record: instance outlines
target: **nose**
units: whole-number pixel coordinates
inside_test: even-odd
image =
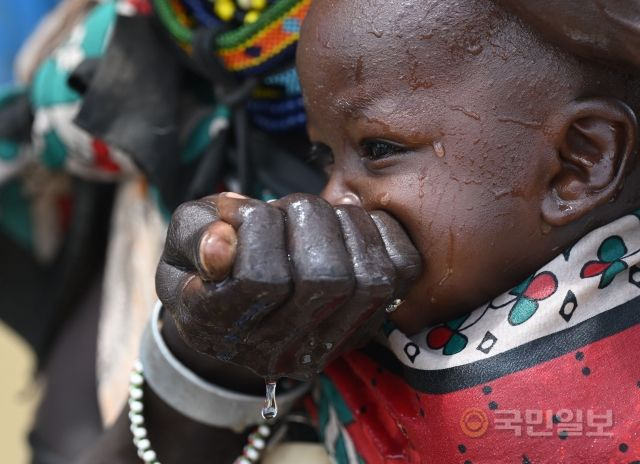
[[[351,205],[362,206],[362,201],[359,195],[347,186],[340,175],[332,175],[320,196],[334,206],[343,205]]]

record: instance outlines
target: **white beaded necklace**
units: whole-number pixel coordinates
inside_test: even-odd
[[[145,424],[143,412],[144,380],[143,367],[139,360],[134,365],[130,378],[129,397],[129,413],[130,427],[133,437],[133,443],[141,460],[148,464],[160,464],[155,451],[152,447]],[[253,464],[259,462],[267,444],[267,439],[271,434],[271,427],[265,424],[260,425],[248,436],[247,443],[243,449],[242,455],[237,458],[233,464]]]

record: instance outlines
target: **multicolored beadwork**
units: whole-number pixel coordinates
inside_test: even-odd
[[[302,102],[300,85],[292,62],[302,22],[311,4],[311,0],[119,0],[123,1],[150,2],[156,15],[174,39],[187,54],[191,54],[194,33],[198,28],[214,29],[224,26],[224,31],[218,35],[211,52],[215,53],[227,70],[240,76],[264,76],[253,91],[248,100],[248,109],[252,122],[261,129],[271,132],[277,132],[303,128],[306,123],[306,116]],[[270,74],[275,68],[289,62],[291,66]]]
[[[218,52],[224,63],[226,68],[232,71],[251,74],[258,73],[287,57],[291,56],[293,49],[299,38],[301,24],[311,4],[311,0],[285,0],[275,4],[261,15],[257,21],[238,30],[221,36],[218,41]]]
[[[302,102],[300,85],[293,65],[277,73],[268,75],[277,66],[292,62],[302,22],[311,4],[311,0],[148,0],[152,3],[155,13],[175,40],[187,54],[191,54],[194,32],[200,28],[216,29],[224,25],[226,30],[217,37],[212,52],[216,54],[226,69],[241,76],[265,76],[254,90],[248,101],[249,114],[254,124],[260,128],[272,132],[303,128],[306,123],[306,117]]]
[[[229,71],[250,75],[259,74],[292,55],[299,36],[300,27],[312,0],[216,0],[212,2],[207,0],[153,0],[153,5],[158,16],[183,49],[190,53],[194,30],[200,27],[213,28],[225,24],[232,26],[232,30],[221,34],[216,41],[216,51]]]

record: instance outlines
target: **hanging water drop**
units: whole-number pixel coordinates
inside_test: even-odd
[[[434,141],[433,146],[435,153],[438,158],[443,158],[446,154],[444,146],[442,142],[440,141]]]
[[[278,409],[276,401],[276,380],[266,380],[266,397],[264,406],[261,412],[263,419],[267,420],[271,420],[275,419],[278,413]]]

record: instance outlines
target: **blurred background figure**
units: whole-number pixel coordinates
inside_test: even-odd
[[[28,437],[32,464],[67,464],[81,455],[117,417],[126,401],[130,367],[137,355],[139,339],[155,301],[154,276],[170,214],[180,203],[220,191],[237,191],[266,200],[299,191],[320,192],[325,176],[310,164],[301,92],[293,62],[300,26],[312,0],[47,0],[51,9],[30,35],[28,29],[6,40],[12,29],[0,26],[0,51],[22,42],[13,64],[3,71],[11,84],[0,88],[0,320],[24,341],[35,359],[22,376],[36,375],[43,387],[31,425],[19,432]],[[30,15],[21,11],[31,2],[1,2],[0,21],[16,25]],[[1,370],[30,365],[4,349]],[[22,464],[30,458],[8,458],[0,445],[0,462]],[[16,430],[15,423],[0,411],[0,427]],[[0,392],[3,400],[16,403],[15,393]]]
[[[13,68],[14,59],[20,47],[44,14],[56,5],[59,0],[23,0],[19,1],[8,1],[0,3],[0,85],[13,81],[14,77]]]
[[[5,325],[0,322],[0,366],[3,372],[3,380],[0,384],[0,409],[3,417],[0,423],[0,457],[3,462],[27,462],[29,452],[25,438],[37,400],[36,389],[26,387],[30,381],[34,366],[33,356],[28,346]],[[14,60],[24,42],[44,15],[57,4],[59,0],[22,0],[0,2],[0,86],[8,85],[15,81]]]

